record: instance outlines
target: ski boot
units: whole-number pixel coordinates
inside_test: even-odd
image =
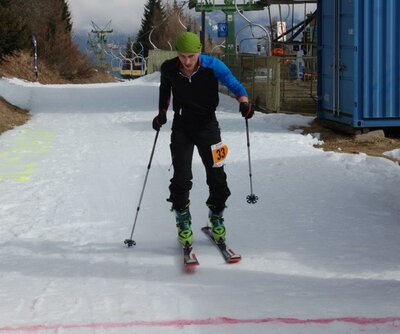
[[[213,211],[210,207],[209,218],[211,224],[211,228],[212,234],[214,238],[217,243],[224,243],[226,239],[226,229],[224,225],[224,221],[223,214],[224,210],[219,211],[221,212],[217,212]]]
[[[191,217],[189,209],[189,206],[188,206],[182,210],[174,210],[176,218],[176,224],[178,232],[178,240],[181,245],[185,247],[189,247],[192,245],[193,241],[193,235],[191,227]]]

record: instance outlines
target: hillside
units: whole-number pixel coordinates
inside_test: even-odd
[[[28,112],[17,107],[9,103],[0,96],[0,133],[11,129],[15,127],[23,124],[31,118]]]
[[[38,72],[38,81],[43,84],[56,84],[79,83],[91,83],[114,82],[115,80],[113,75],[102,70],[92,67],[86,76],[82,76],[72,77],[71,79],[67,79],[60,74],[58,69],[39,61]],[[4,63],[0,64],[0,77],[16,77],[24,80],[33,82],[36,81],[33,69],[33,59],[29,52],[21,52],[11,57],[10,56],[6,57]]]
[[[39,82],[42,84],[57,84],[80,83],[97,83],[114,82],[115,80],[114,76],[104,71],[93,68],[89,76],[83,78],[68,80],[64,79],[58,72],[57,69],[47,66],[43,63],[39,63]],[[17,78],[32,82],[36,81],[35,80],[32,63],[32,56],[27,52],[21,52],[16,55],[11,57],[9,55],[1,65],[0,63],[0,77]],[[30,119],[29,111],[23,110],[9,103],[2,98],[0,93],[0,133],[4,132],[24,123]]]

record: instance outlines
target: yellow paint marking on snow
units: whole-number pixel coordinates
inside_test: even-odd
[[[0,151],[0,180],[10,180],[22,182],[30,180],[30,176],[34,173],[38,165],[38,160],[50,150],[54,143],[55,131],[47,129],[23,129],[18,132],[17,136],[13,137],[12,147],[4,151]]]

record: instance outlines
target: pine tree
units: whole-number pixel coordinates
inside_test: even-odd
[[[184,14],[183,13],[183,6],[179,6],[177,0],[174,0],[172,6],[172,11],[178,13],[180,15]]]
[[[12,21],[7,24],[0,23],[1,35],[0,39],[4,36],[18,36],[22,28],[25,33],[25,38],[21,33],[21,37],[28,41],[22,48],[31,51],[31,35],[35,35],[37,40],[38,46],[39,64],[44,63],[57,69],[61,76],[67,79],[71,79],[81,76],[86,76],[90,71],[90,67],[86,57],[81,54],[78,47],[72,40],[72,20],[67,0],[36,0],[32,1],[20,0],[0,0],[0,4],[6,4],[5,8],[9,11],[5,15],[2,7],[0,17],[10,17]],[[8,45],[0,41],[0,46]],[[21,26],[16,26],[16,22],[20,22]],[[4,28],[10,31],[3,33]]]
[[[16,14],[24,23],[26,27],[29,35],[35,34],[38,42],[40,57],[45,59],[52,63],[57,62],[62,55],[56,54],[55,49],[63,50],[61,45],[59,48],[58,44],[63,44],[68,47],[65,43],[72,44],[72,38],[71,34],[72,28],[71,15],[68,4],[66,0],[37,0],[33,1],[19,0],[5,0],[10,2],[11,12]]]
[[[10,7],[11,1],[9,0],[0,0],[0,62],[2,62],[7,55],[11,55],[17,51],[18,51],[28,46],[28,34],[27,27],[23,23],[20,17],[19,17],[13,13]]]
[[[63,21],[65,25],[66,32],[71,33],[72,31],[72,18],[68,3],[67,1],[63,0],[62,1],[62,11],[61,18]]]
[[[167,19],[164,30],[164,39],[169,41],[174,49],[176,39],[178,35],[185,31],[191,31],[197,33],[199,30],[198,24],[196,22],[190,15],[185,14],[183,10],[183,6],[179,6],[177,1],[175,0],[172,5],[167,5],[166,13],[167,15]]]
[[[144,47],[144,56],[147,57],[149,49],[153,49],[151,42],[159,48],[164,48],[167,44],[163,35],[163,31],[165,23],[166,16],[164,7],[161,0],[148,0],[144,8],[144,17],[142,18],[141,27],[138,33],[136,40],[135,48],[135,52],[140,52],[141,48],[139,44],[140,42]],[[150,43],[149,35],[152,38]]]

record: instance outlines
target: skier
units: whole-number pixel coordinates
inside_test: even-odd
[[[227,146],[222,143],[219,126],[215,113],[216,108],[219,102],[218,89],[218,81],[225,85],[235,96],[239,103],[239,110],[244,118],[249,119],[254,115],[254,108],[249,101],[247,92],[222,61],[212,56],[201,54],[202,45],[198,36],[191,32],[184,32],[177,37],[176,42],[177,57],[165,61],[162,65],[159,92],[159,114],[153,119],[152,126],[157,132],[167,121],[167,115],[172,89],[174,117],[172,125],[171,142],[170,147],[174,172],[169,188],[170,194],[168,201],[172,202],[172,208],[175,213],[178,232],[178,240],[185,247],[191,247],[193,240],[193,235],[191,227],[191,215],[189,209],[189,193],[192,187],[192,160],[195,145],[205,167],[209,194],[206,204],[209,209],[209,218],[214,239],[218,242],[224,242],[226,237],[223,214],[226,200],[231,194],[227,184],[227,177],[224,171],[223,163],[227,153]]]

